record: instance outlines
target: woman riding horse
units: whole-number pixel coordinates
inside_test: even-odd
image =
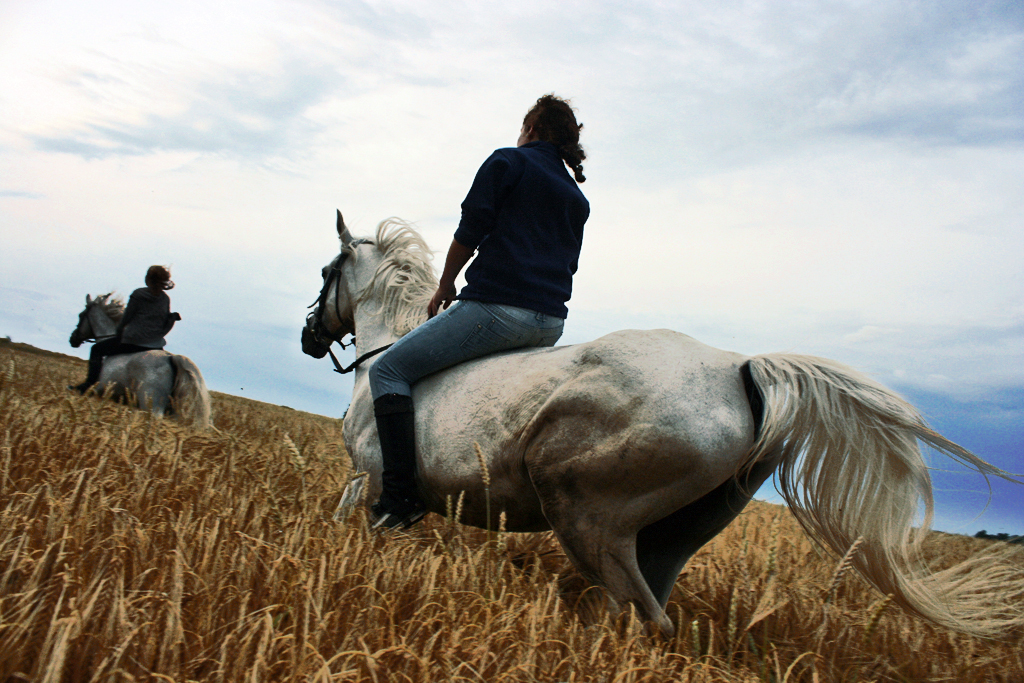
[[[429,320],[396,342],[370,369],[369,378],[384,467],[381,498],[372,506],[372,528],[408,527],[423,518],[427,508],[417,492],[412,384],[423,377],[465,361],[491,353],[525,347],[553,346],[561,335],[571,293],[572,277],[576,270],[590,205],[576,184],[585,182],[581,164],[586,156],[578,141],[581,128],[568,101],[550,94],[540,97],[524,118],[516,148],[497,149],[481,166],[462,205],[462,216],[449,249],[438,289],[428,305]],[[467,285],[457,295],[454,281],[476,250],[477,256],[466,272]],[[566,172],[566,164],[573,170],[575,180]]]
[[[131,294],[114,337],[96,342],[91,349],[86,381],[70,388],[83,394],[98,382],[105,357],[161,349],[166,345],[165,336],[181,317],[178,313],[170,311],[170,299],[166,292],[174,287],[169,269],[164,266],[154,265],[149,268],[145,277],[146,287],[137,289]]]

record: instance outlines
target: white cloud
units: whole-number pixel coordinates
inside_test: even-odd
[[[901,333],[899,329],[881,327],[873,325],[867,325],[860,328],[855,332],[842,337],[843,344],[857,344],[865,342],[872,342],[889,338]]]
[[[47,289],[46,270],[54,261],[81,264],[74,306],[85,290],[128,289],[148,262],[173,262],[194,323],[216,320],[224,308],[252,325],[297,323],[315,291],[318,269],[336,252],[332,210],[340,207],[355,230],[368,235],[378,220],[394,214],[416,221],[435,248],[444,249],[458,220],[458,206],[479,163],[492,148],[513,143],[524,108],[546,90],[573,96],[586,126],[588,193],[594,208],[570,314],[587,329],[634,323],[699,331],[748,352],[781,348],[823,349],[920,382],[931,373],[904,356],[906,347],[953,365],[955,351],[985,360],[954,362],[995,383],[997,359],[1018,358],[1024,182],[1021,113],[1024,14],[1015,3],[903,5],[877,2],[768,3],[518,3],[514,5],[390,2],[187,3],[167,8],[109,1],[85,6],[60,1],[4,5],[0,21],[0,103],[6,115],[0,130],[0,218],[6,244],[3,285]],[[949,343],[948,334],[989,340],[986,330],[1001,330],[1001,342]],[[959,380],[966,374],[943,368],[940,373]]]
[[[254,163],[277,157],[303,157],[315,143],[319,127],[304,117],[306,110],[323,100],[340,85],[341,80],[333,70],[303,61],[290,61],[286,59],[259,70],[223,73],[215,80],[192,83],[189,101],[177,103],[170,113],[147,112],[140,120],[86,122],[84,126],[50,135],[38,134],[30,136],[36,148],[45,152],[68,153],[91,159],[113,156],[136,156],[181,151],[235,157]]]

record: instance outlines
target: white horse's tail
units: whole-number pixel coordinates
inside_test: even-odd
[[[930,429],[917,411],[899,396],[862,374],[831,360],[790,354],[771,354],[752,357],[749,368],[765,402],[762,426],[747,463],[772,456],[780,457],[778,480],[781,494],[809,536],[841,557],[858,538],[864,538],[851,563],[865,579],[911,613],[954,630],[985,637],[998,636],[1024,624],[1024,573],[1019,562],[1005,562],[994,554],[979,555],[946,570],[931,572],[921,557],[921,544],[931,525],[933,510],[931,481],[917,439],[983,474],[1023,483]],[[925,514],[920,528],[912,526],[921,501]]]
[[[208,390],[199,368],[186,356],[172,354],[171,359],[175,369],[175,378],[172,393],[172,398],[175,412],[185,420],[192,423],[201,428],[207,428],[211,426],[211,402]]]

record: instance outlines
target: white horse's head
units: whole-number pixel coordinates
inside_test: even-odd
[[[78,323],[69,340],[70,345],[74,348],[78,348],[84,341],[93,341],[114,336],[117,324],[123,315],[124,305],[123,301],[117,298],[112,298],[112,292],[94,298],[87,294],[85,307],[79,315]]]
[[[354,313],[355,308],[347,280],[343,275],[342,270],[345,260],[352,254],[354,241],[344,221],[339,209],[337,215],[337,230],[341,245],[341,252],[328,264],[322,270],[323,285],[314,309],[307,317],[301,336],[302,349],[304,353],[318,359],[325,357],[332,343],[341,341],[346,335],[355,335]]]
[[[420,235],[406,222],[393,218],[380,222],[374,240],[353,238],[338,210],[336,228],[341,244],[341,253],[322,269],[323,284],[315,309],[307,318],[302,334],[303,352],[316,358],[326,355],[331,344],[356,331],[357,309],[373,311],[373,316],[391,335],[400,337],[425,320],[427,303],[437,287],[437,280],[431,264],[432,254]],[[360,332],[361,336],[367,333],[365,329]]]

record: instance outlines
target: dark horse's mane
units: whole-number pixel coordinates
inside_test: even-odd
[[[123,318],[125,303],[120,297],[114,297],[114,291],[109,293],[97,296],[94,300],[94,305],[99,306],[108,317],[115,323],[119,322]]]

